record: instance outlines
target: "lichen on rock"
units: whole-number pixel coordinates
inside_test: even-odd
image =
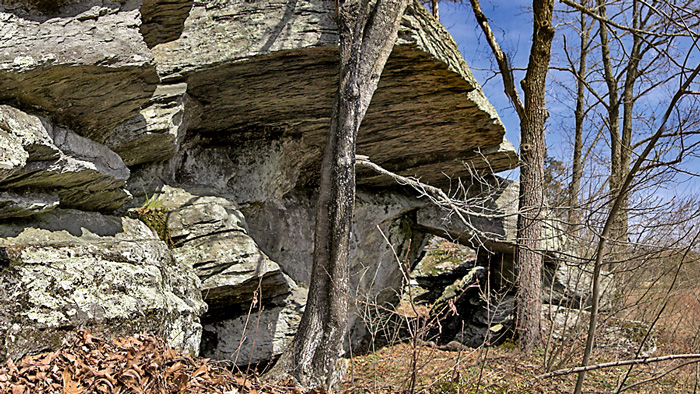
[[[206,307],[198,290],[199,280],[191,267],[174,261],[164,243],[157,238],[150,229],[138,220],[74,211],[56,210],[16,224],[0,224],[0,244],[12,257],[12,266],[0,271],[3,302],[0,308],[0,331],[4,339],[0,344],[0,357],[18,358],[54,347],[66,333],[67,329],[84,328],[103,335],[111,335],[151,331],[165,337],[173,347],[198,353],[201,330],[199,317]],[[64,222],[73,222],[73,229],[59,230]]]

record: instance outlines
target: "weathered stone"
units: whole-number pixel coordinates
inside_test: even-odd
[[[383,305],[396,303],[403,281],[403,277],[397,259],[398,254],[402,264],[412,265],[417,258],[424,244],[425,234],[411,228],[409,214],[424,203],[401,193],[373,193],[357,190],[350,255],[350,287],[354,303],[349,318],[351,340],[356,343],[367,334],[364,318],[371,318],[363,311],[370,305]],[[280,201],[269,201],[264,204],[251,204],[242,208],[249,226],[250,233],[263,251],[281,266],[283,271],[302,286],[309,286],[311,275],[316,194],[307,190],[293,190]]]
[[[266,298],[272,297],[289,292],[289,286],[278,265],[259,250],[252,238],[242,232],[228,232],[195,239],[174,250],[173,255],[177,261],[193,265],[202,282],[200,289],[204,299],[212,310],[223,308],[229,305],[247,302],[255,297]]]
[[[513,254],[516,239],[519,183],[496,178],[491,178],[472,185],[468,185],[467,195],[457,196],[471,202],[472,207],[466,206],[474,214],[470,215],[463,213],[462,215],[469,223],[465,224],[458,215],[451,214],[449,209],[431,204],[419,210],[416,215],[416,225],[424,231],[456,241],[473,248],[478,248],[483,246],[492,251]]]
[[[482,259],[470,258],[451,270],[427,276],[417,268],[412,273],[413,281],[411,294],[413,298],[405,296],[404,304],[412,302],[419,308],[427,307],[431,319],[439,320],[438,324],[431,327],[429,336],[435,338],[439,344],[448,344],[453,341],[472,347],[497,344],[506,338],[506,334],[511,332],[514,320],[514,307],[512,295],[508,293],[509,288],[499,289],[496,283],[491,283],[488,263]]]
[[[30,115],[9,106],[0,105],[0,141],[13,141],[15,162],[25,164],[5,173],[4,179],[0,180],[0,189],[35,188],[42,190],[51,190],[57,194],[62,206],[87,210],[108,211],[115,210],[131,199],[131,195],[122,188],[129,176],[129,171],[117,154],[100,144],[78,135],[67,129],[53,126],[48,122],[36,116]]]
[[[137,220],[66,210],[56,210],[24,221],[20,220],[0,225],[0,247],[10,262],[0,273],[0,295],[3,299],[0,303],[0,358],[8,357],[16,359],[25,355],[57,348],[70,329],[88,329],[99,335],[133,334],[144,331],[151,331],[165,337],[173,347],[197,354],[201,331],[199,317],[206,307],[198,290],[199,280],[191,267],[173,261],[164,243],[147,227]]]
[[[187,119],[194,110],[184,112],[187,100],[185,83],[171,85],[159,85],[151,99],[137,115],[117,127],[105,143],[109,147],[121,156],[127,166],[132,166],[149,162],[167,160],[173,157],[179,146],[187,127]]]
[[[301,181],[303,167],[314,154],[300,139],[285,137],[279,140],[255,139],[239,144],[210,145],[210,141],[200,138],[195,138],[184,146],[186,153],[177,166],[176,179],[184,184],[215,187],[223,191],[240,204],[279,200],[298,185]]]
[[[115,126],[134,115],[139,108],[152,94],[159,80],[155,68],[152,55],[139,32],[141,1],[82,0],[62,2],[35,2],[33,8],[31,2],[6,1],[0,2],[0,101],[15,103],[21,108],[41,111],[55,121],[99,142],[103,142]]]
[[[202,282],[200,288],[203,296],[212,311],[232,305],[251,301],[254,297],[265,299],[288,293],[291,289],[288,281],[278,265],[259,250],[257,244],[247,233],[243,216],[234,202],[221,197],[204,195],[199,196],[182,189],[164,186],[159,194],[154,196],[160,206],[168,210],[168,225],[171,231],[171,235],[177,247],[172,252],[175,259],[180,262],[194,267]]]
[[[411,272],[412,277],[434,277],[444,273],[451,272],[464,264],[476,260],[476,250],[459,244],[452,243],[440,237],[432,236],[425,249],[425,253],[421,259]]]
[[[290,343],[294,336],[302,315],[307,296],[307,289],[298,286],[289,295],[277,297],[262,308],[254,307],[240,315],[209,323],[204,323],[201,355],[208,358],[233,360],[236,365],[255,364],[268,361],[281,354]]]
[[[144,0],[141,9],[142,24],[140,30],[146,43],[150,47],[177,39],[182,32],[184,26],[184,22],[188,15],[193,3],[193,0]]]
[[[243,234],[247,232],[245,219],[235,203],[225,198],[207,195],[196,195],[181,189],[165,185],[154,197],[164,209],[171,210],[168,214],[168,225],[172,233],[173,240],[179,245],[198,238],[229,232],[239,232]]]
[[[206,149],[222,145],[241,146],[253,139],[258,147],[266,140],[296,139],[305,158],[288,166],[301,174],[300,184],[313,184],[316,180],[337,79],[338,50],[336,29],[331,17],[332,3],[319,1],[227,2],[195,1],[181,37],[175,41],[156,46],[154,51],[160,75],[166,81],[187,81],[189,95],[201,105],[201,120],[191,127],[191,133],[205,135]],[[357,151],[393,171],[409,175],[417,175],[431,184],[443,185],[450,181],[445,175],[467,175],[463,160],[476,163],[483,169],[485,160],[497,171],[517,166],[515,150],[503,142],[504,128],[459,54],[456,45],[441,25],[417,2],[412,4],[403,20],[399,40],[387,64],[358,136]],[[391,186],[395,181],[358,168],[358,185]]]
[[[57,195],[53,193],[38,193],[34,192],[22,194],[11,192],[0,192],[0,219],[6,219],[16,217],[24,217],[49,211],[55,208],[59,205],[59,199]]]

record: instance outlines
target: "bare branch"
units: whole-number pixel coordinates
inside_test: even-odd
[[[654,363],[671,360],[682,359],[697,359],[696,362],[700,362],[700,354],[677,354],[675,355],[668,355],[659,357],[617,361],[592,365],[569,368],[555,371],[540,375],[536,378],[543,379],[566,375],[574,373],[578,373],[607,368],[622,366],[646,364]]]
[[[481,9],[480,4],[478,0],[470,0],[476,19],[483,31],[495,57],[501,73],[504,83],[506,94],[513,104],[521,120],[526,117],[525,108],[521,101],[516,89],[512,67],[497,41],[491,29],[487,18]]]

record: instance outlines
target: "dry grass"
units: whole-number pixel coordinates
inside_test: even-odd
[[[380,393],[387,392],[410,392],[409,381],[413,366],[411,360],[415,350],[418,355],[417,371],[418,377],[414,392],[436,393],[572,393],[576,380],[576,374],[539,380],[538,375],[545,373],[543,351],[536,351],[529,355],[519,352],[510,342],[505,346],[489,349],[474,349],[458,352],[440,350],[426,346],[415,348],[408,344],[400,344],[382,349],[375,353],[353,359],[353,370],[348,375],[343,387],[350,391]],[[694,393],[696,382],[696,365],[690,365],[677,370],[658,380],[624,392],[657,394],[672,393]],[[588,372],[584,393],[614,392],[620,378],[627,370],[623,367]],[[641,381],[681,362],[636,367],[627,384]],[[615,361],[616,355],[599,353],[596,358],[597,362]]]

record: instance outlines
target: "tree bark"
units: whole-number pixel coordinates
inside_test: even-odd
[[[620,149],[620,160],[618,172],[620,181],[628,175],[630,169],[632,148],[632,133],[633,127],[634,107],[636,99],[634,91],[636,82],[639,75],[638,69],[641,58],[641,47],[642,43],[641,36],[637,33],[632,33],[633,39],[633,43],[628,66],[622,95],[623,101],[623,118]],[[620,211],[617,217],[617,222],[614,227],[617,231],[612,237],[622,242],[628,241],[628,223],[629,193],[625,192],[622,196]],[[642,28],[641,23],[640,7],[638,1],[633,0],[633,27],[638,30]]]
[[[506,94],[513,104],[520,120],[521,136],[520,149],[521,155],[519,209],[515,263],[516,279],[516,327],[520,340],[520,348],[528,352],[540,343],[541,336],[542,272],[541,239],[541,223],[544,204],[544,174],[545,142],[544,131],[548,114],[545,101],[545,86],[551,53],[551,45],[555,32],[552,24],[553,12],[553,0],[533,0],[533,37],[525,79],[521,83],[524,94],[524,105],[520,100],[515,86],[513,72],[507,58],[498,44],[485,16],[482,11],[478,0],[470,0],[475,17],[485,35],[499,66]]]
[[[601,44],[601,52],[604,69],[604,76],[605,82],[608,88],[608,102],[606,106],[608,115],[607,120],[610,139],[610,171],[609,186],[611,197],[615,195],[619,189],[622,178],[620,173],[621,163],[620,131],[619,120],[619,101],[617,79],[613,69],[610,48],[607,24],[599,20],[599,33]],[[598,10],[599,15],[603,18],[607,18],[606,0],[597,0]]]
[[[528,66],[525,78],[521,83],[523,91],[526,116],[520,119],[521,135],[520,151],[521,157],[519,205],[521,212],[518,218],[518,245],[515,266],[518,283],[515,297],[517,308],[517,329],[520,335],[521,347],[527,351],[532,350],[541,341],[541,321],[542,289],[541,221],[544,204],[544,159],[546,154],[545,137],[545,126],[548,115],[545,100],[545,86],[551,53],[551,45],[554,35],[554,29],[552,25],[553,11],[553,0],[535,1],[533,3],[533,37]]]
[[[357,133],[378,83],[380,75],[396,41],[398,29],[408,0],[354,0],[342,2],[338,10],[337,21],[340,40],[340,82],[332,108],[330,129],[324,151],[316,216],[312,275],[306,308],[296,334],[291,344],[271,371],[269,377],[278,379],[290,377],[303,387],[312,388],[321,387],[328,390],[342,378],[343,369],[339,360],[343,352],[343,342],[347,329],[349,286],[349,247],[355,195],[355,150]]]

